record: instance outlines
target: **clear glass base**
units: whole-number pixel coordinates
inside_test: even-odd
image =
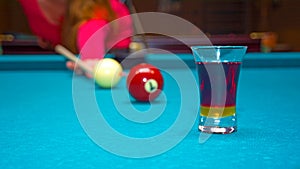
[[[205,133],[218,134],[229,134],[237,131],[237,128],[235,127],[227,127],[211,126],[200,126],[200,124],[198,130]]]
[[[234,116],[230,116],[221,118],[209,118],[204,116],[200,116],[198,129],[202,132],[214,134],[229,134],[237,131],[237,120],[235,115],[232,115]]]

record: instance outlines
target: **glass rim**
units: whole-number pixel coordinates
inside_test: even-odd
[[[243,46],[239,45],[236,46],[232,45],[224,46],[220,45],[216,45],[202,46],[198,45],[200,46],[191,46],[192,51],[193,50],[202,49],[247,49],[247,46]]]

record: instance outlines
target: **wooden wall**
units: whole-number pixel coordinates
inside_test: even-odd
[[[17,1],[18,0],[0,0],[0,33],[11,32],[29,33],[31,32],[28,25],[27,20],[20,5]]]
[[[177,15],[188,20],[196,25],[204,32],[210,34],[248,34],[252,32],[275,32],[278,36],[278,43],[286,45],[290,47],[294,50],[300,51],[300,0],[173,0],[173,2],[180,4],[180,7],[174,10],[162,11]],[[150,0],[152,1],[133,0],[138,12],[151,11],[159,11],[160,2],[165,0]]]
[[[167,0],[132,0],[138,12],[153,11],[159,11],[166,12],[177,15],[188,20],[196,25],[204,32],[210,34],[227,34],[231,33],[240,34],[246,34],[256,31],[260,32],[271,31],[278,33],[278,42],[290,45],[295,50],[300,51],[300,12],[299,8],[300,4],[300,0],[168,0],[174,2],[175,9],[168,9],[165,11],[160,6],[163,1],[169,1]],[[7,32],[14,32],[31,33],[25,17],[20,6],[16,0],[0,0],[0,33]]]
[[[281,0],[278,5],[277,7],[273,7],[270,11],[269,18],[269,26],[265,29],[270,30],[276,32],[279,36],[279,41],[283,43],[287,43],[291,45],[294,49],[300,51],[300,1],[298,0]]]

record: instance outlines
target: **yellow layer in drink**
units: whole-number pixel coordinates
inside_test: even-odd
[[[200,111],[200,115],[203,116],[211,118],[221,118],[231,116],[235,114],[236,112],[236,106],[220,107],[203,106],[201,106]]]

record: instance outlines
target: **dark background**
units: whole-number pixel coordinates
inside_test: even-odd
[[[188,20],[196,25],[204,32],[211,35],[226,34],[249,34],[253,32],[275,32],[278,36],[278,44],[283,44],[289,46],[294,51],[300,51],[300,12],[299,8],[300,4],[300,0],[132,0],[137,12],[159,11],[173,14]],[[31,33],[21,7],[17,0],[0,0],[0,33],[13,32],[31,34]]]

